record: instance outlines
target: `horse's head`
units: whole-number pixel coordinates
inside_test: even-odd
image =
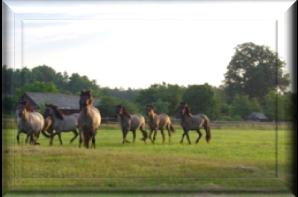
[[[81,91],[80,98],[79,102],[80,110],[83,108],[93,104],[93,98],[91,94],[91,91],[89,90],[85,90],[87,91]]]
[[[178,112],[180,116],[185,116],[183,115],[191,116],[190,108],[189,107],[185,102],[181,102],[177,110],[176,109],[177,114]]]
[[[115,111],[116,115],[118,116],[119,115],[123,115],[124,111],[124,107],[121,105],[117,105]]]
[[[44,117],[45,118],[46,118],[52,115],[53,113],[52,114],[52,109],[51,109],[49,104],[45,104],[46,107],[43,115]]]
[[[117,105],[116,108],[115,113],[116,111],[116,116],[123,116],[124,115],[129,117],[130,119],[130,114],[128,113],[123,105]]]
[[[18,113],[19,111],[18,116],[20,117],[24,117],[25,113],[30,112],[34,111],[33,110],[30,104],[28,103],[30,102],[25,101],[21,101],[19,106],[18,107]]]
[[[45,118],[50,117],[48,116],[53,117],[54,117],[54,116],[62,120],[63,120],[63,113],[59,110],[57,106],[52,104],[46,104],[46,109],[44,115]]]
[[[146,111],[148,116],[153,116],[155,112],[155,107],[151,104],[150,104],[146,106]]]

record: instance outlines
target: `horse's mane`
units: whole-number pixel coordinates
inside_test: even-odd
[[[191,113],[190,109],[187,105],[183,108],[185,108],[185,112],[187,116],[191,117]]]
[[[93,98],[90,90],[82,90],[80,96],[80,102],[82,98],[82,96],[87,96],[90,101],[89,105],[90,104],[94,103],[93,102]]]
[[[181,102],[180,105],[180,109],[184,108],[185,110],[185,114],[190,117],[191,117],[191,111],[187,103],[185,102]]]
[[[126,109],[123,105],[117,105],[116,107],[118,108],[116,109],[121,108],[122,108],[123,112],[123,115],[129,118],[131,118],[131,115]]]
[[[49,105],[45,105],[48,107],[52,109],[53,109],[54,113],[59,119],[63,120],[64,119],[63,116],[63,112],[60,110],[59,110],[57,106],[52,104],[47,104]]]
[[[32,107],[28,101],[21,101],[20,104],[22,106],[24,106],[27,111],[32,112],[34,111]]]
[[[156,110],[154,105],[150,104],[149,104],[146,106],[147,110],[151,110],[152,109],[156,114]]]

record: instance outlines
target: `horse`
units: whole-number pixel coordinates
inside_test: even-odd
[[[147,134],[147,133],[145,129],[145,119],[142,115],[138,115],[132,114],[132,115],[127,111],[125,107],[121,105],[117,105],[116,108],[116,114],[119,118],[120,116],[120,123],[122,131],[123,136],[123,140],[122,143],[130,143],[126,138],[128,131],[132,131],[133,135],[133,144],[135,141],[136,135],[136,131],[138,128],[142,132],[143,138],[140,139],[143,140],[146,144]]]
[[[210,119],[204,114],[200,114],[192,115],[190,109],[186,103],[182,102],[181,101],[179,108],[178,108],[181,118],[181,125],[183,129],[184,133],[183,132],[182,137],[180,143],[183,143],[183,140],[186,135],[189,144],[191,144],[190,138],[188,134],[189,130],[193,130],[197,131],[198,135],[198,137],[196,141],[197,144],[202,136],[202,133],[200,132],[200,128],[204,128],[206,132],[206,140],[208,144],[211,139]]]
[[[93,106],[93,98],[89,89],[85,91],[81,91],[79,103],[80,109],[80,111],[78,119],[78,126],[80,134],[79,142],[79,146],[80,148],[83,140],[84,142],[84,146],[89,149],[89,144],[91,138],[92,142],[91,148],[94,147],[95,149],[95,141],[96,131],[99,127],[101,123],[101,115],[99,110]]]
[[[155,107],[152,105],[147,105],[146,107],[147,115],[149,120],[148,123],[150,128],[150,132],[149,137],[152,143],[154,143],[156,138],[157,130],[159,130],[161,131],[162,139],[162,143],[166,142],[165,141],[164,129],[167,129],[169,138],[169,144],[171,141],[171,133],[173,133],[175,131],[172,125],[172,123],[170,118],[167,114],[161,113],[163,114],[157,114],[155,111]],[[152,138],[152,132],[154,132],[153,141]]]
[[[19,137],[21,133],[23,133],[27,134],[26,141],[26,143],[28,143],[28,139],[30,136],[30,144],[38,145],[40,144],[36,141],[39,137],[40,132],[43,130],[44,126],[44,119],[42,115],[38,112],[34,112],[32,108],[28,102],[24,101],[22,101],[18,107],[17,110],[17,124],[18,128],[17,135],[17,142],[19,145]]]
[[[58,109],[58,107],[52,104],[46,104],[46,109],[44,115],[49,125],[51,120],[51,127],[46,129],[49,130],[51,134],[50,138],[50,145],[54,144],[53,143],[54,135],[58,135],[60,143],[60,145],[62,145],[61,132],[74,132],[74,136],[70,141],[71,144],[77,137],[78,135],[78,129],[77,131],[79,113],[75,113],[70,115],[66,115],[62,113],[63,112]]]

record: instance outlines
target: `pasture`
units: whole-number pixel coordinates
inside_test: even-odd
[[[62,133],[63,146],[60,145],[56,135],[53,146],[49,146],[49,139],[40,134],[40,146],[24,145],[25,135],[20,136],[21,145],[16,145],[16,129],[3,129],[2,134],[5,142],[3,146],[5,174],[7,178],[5,187],[10,191],[95,191],[101,191],[105,192],[112,191],[178,191],[266,191],[279,192],[288,191],[289,183],[291,176],[289,169],[291,158],[292,143],[289,130],[278,130],[278,139],[276,148],[276,132],[272,129],[243,129],[239,128],[229,129],[212,129],[212,139],[208,145],[205,140],[205,132],[199,144],[194,144],[197,134],[193,131],[189,133],[193,144],[189,145],[185,139],[184,144],[179,144],[182,133],[181,127],[176,125],[176,131],[172,136],[172,143],[168,144],[167,137],[165,145],[161,143],[161,136],[158,132],[156,143],[152,144],[148,140],[146,145],[140,140],[142,136],[140,131],[137,132],[137,139],[135,144],[122,144],[122,134],[119,128],[108,127],[99,129],[96,138],[96,149],[78,148],[78,139],[72,144],[68,144],[73,135],[72,133]],[[126,139],[133,140],[131,131]]]

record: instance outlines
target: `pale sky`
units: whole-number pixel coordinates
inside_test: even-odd
[[[252,42],[256,44],[268,46],[275,51],[278,43],[278,51],[282,59],[286,61],[285,30],[285,13],[294,1],[283,1],[239,2],[235,1],[227,2],[185,1],[160,2],[156,1],[131,2],[77,1],[73,3],[51,1],[6,1],[16,15],[15,42],[16,51],[14,63],[16,68],[25,66],[29,68],[44,64],[52,67],[58,72],[66,71],[69,75],[75,72],[96,80],[97,84],[103,87],[134,88],[145,88],[154,83],[159,83],[163,82],[182,85],[210,83],[210,85],[217,86],[221,85],[229,62],[237,45],[246,42]],[[276,20],[278,20],[278,33],[276,29]]]

